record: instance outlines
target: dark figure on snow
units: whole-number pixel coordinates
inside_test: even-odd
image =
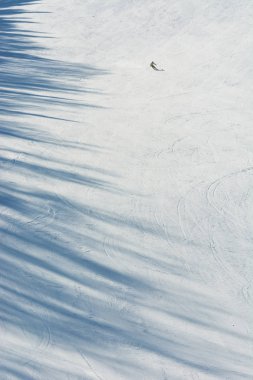
[[[158,69],[156,63],[152,61],[150,64],[150,65],[154,70],[159,71],[165,71],[162,69]]]

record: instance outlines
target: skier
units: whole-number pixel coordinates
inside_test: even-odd
[[[154,70],[159,71],[165,71],[162,69],[158,69],[156,63],[152,61],[150,64],[150,65]]]

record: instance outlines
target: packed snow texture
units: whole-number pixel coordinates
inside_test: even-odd
[[[253,100],[252,96],[253,18],[253,0],[18,0],[0,0],[0,115],[1,123],[0,180],[0,274],[0,380],[249,380],[253,378],[252,344],[253,326],[252,304],[253,258]],[[150,64],[153,60],[162,71],[153,70]]]

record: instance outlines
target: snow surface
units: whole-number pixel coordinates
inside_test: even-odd
[[[253,101],[252,96],[253,0],[18,0],[0,0],[0,87],[1,148],[0,159],[1,178],[0,201],[1,280],[0,327],[0,380],[170,380],[253,379],[252,343],[253,323],[252,292],[253,266]],[[151,60],[166,71],[156,72],[150,66]]]

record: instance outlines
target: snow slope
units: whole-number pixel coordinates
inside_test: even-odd
[[[174,380],[253,379],[252,351],[253,195],[252,68],[253,38],[252,27],[253,5],[251,0],[106,0],[0,0],[0,85],[1,89],[0,112],[1,130],[0,177],[0,296],[0,380]],[[156,72],[149,65],[152,60],[166,71]]]

